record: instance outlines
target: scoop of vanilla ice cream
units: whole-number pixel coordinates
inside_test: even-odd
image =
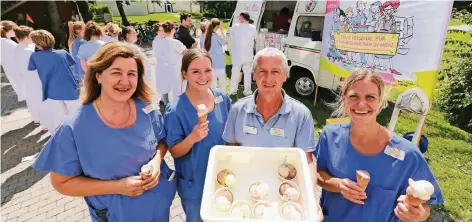
[[[428,181],[424,180],[414,181],[413,179],[409,178],[408,182],[411,189],[412,193],[413,196],[419,198],[423,200],[429,200],[434,192],[434,186]]]
[[[257,186],[257,193],[259,197],[262,197],[268,195],[270,191],[270,188],[268,184],[266,183],[262,183]]]
[[[197,106],[197,112],[199,116],[200,116],[204,115],[208,113],[208,110],[205,104],[200,104],[198,105]]]
[[[223,196],[217,196],[215,202],[218,209],[222,209],[223,210],[228,208],[231,204],[227,197]]]
[[[226,176],[225,183],[228,187],[232,187],[235,184],[236,180],[234,175],[233,174],[229,174]]]
[[[298,190],[292,187],[286,189],[286,193],[287,197],[291,200],[295,200],[298,199],[299,195],[299,194]]]

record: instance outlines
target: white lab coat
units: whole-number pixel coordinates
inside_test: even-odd
[[[156,60],[156,82],[157,92],[162,95],[168,93],[172,93],[172,98],[174,99],[182,93],[182,86],[181,67],[183,52],[187,49],[181,42],[175,39],[168,37],[163,38],[165,39],[155,39],[153,50],[155,54]]]
[[[1,38],[1,58],[0,62],[11,85],[13,89],[16,93],[19,101],[25,100],[24,92],[23,88],[20,74],[15,72],[14,68],[17,61],[14,54],[17,44],[13,41],[9,39],[5,38]]]
[[[230,40],[232,43],[232,72],[230,84],[230,93],[233,94],[237,93],[238,87],[240,80],[240,72],[242,68],[244,75],[244,94],[248,95],[252,93],[251,88],[251,79],[253,58],[254,56],[253,54],[254,44],[257,38],[257,31],[255,26],[247,23],[239,23],[234,25],[231,29],[230,36]]]
[[[14,64],[14,68],[15,72],[21,77],[21,84],[24,94],[27,105],[32,117],[35,122],[46,123],[51,116],[48,112],[42,100],[42,87],[38,72],[36,70],[30,71],[27,69],[31,55],[34,51],[34,44],[27,45],[20,43],[16,47],[14,53],[14,57],[16,61]]]

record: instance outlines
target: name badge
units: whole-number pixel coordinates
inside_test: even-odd
[[[221,96],[217,96],[219,97],[216,97],[214,101],[216,103],[214,104],[218,104],[222,102],[223,102],[223,97]]]
[[[405,157],[405,152],[396,148],[393,148],[389,146],[388,145],[384,152],[386,154],[390,156],[403,161]]]
[[[148,114],[153,111],[157,109],[157,106],[154,104],[150,104],[142,109],[145,114]]]
[[[270,134],[273,136],[284,137],[284,129],[272,128],[270,130]]]
[[[257,133],[257,129],[256,127],[244,126],[243,128],[243,132],[247,134],[249,134],[256,135]]]

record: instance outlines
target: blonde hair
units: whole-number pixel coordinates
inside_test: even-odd
[[[148,83],[144,80],[145,68],[144,62],[145,58],[144,55],[138,47],[132,44],[124,42],[111,42],[103,45],[87,63],[88,68],[85,74],[84,84],[81,90],[81,101],[83,105],[91,103],[101,95],[101,87],[98,83],[96,76],[96,74],[102,74],[103,71],[109,68],[118,57],[125,58],[134,58],[137,64],[138,81],[136,90],[132,96],[132,98],[138,98],[145,102],[151,102],[154,92]]]
[[[85,27],[85,23],[84,23],[81,21],[69,21],[68,23],[69,31],[69,35],[68,44],[71,45],[73,45],[72,44],[76,37],[77,39],[77,31],[83,29]]]
[[[343,98],[351,88],[354,83],[358,81],[367,79],[376,84],[378,90],[380,102],[382,103],[382,109],[386,107],[387,103],[385,85],[383,80],[381,76],[376,72],[370,69],[358,69],[360,70],[353,71],[344,81],[342,85],[341,92],[341,96],[338,97],[337,101],[333,104],[329,104],[332,108],[336,108],[332,115],[338,117],[348,116],[345,110],[345,106]]]
[[[103,31],[105,35],[113,37],[119,35],[121,32],[121,28],[116,24],[109,22],[103,27]]]
[[[93,36],[100,37],[104,34],[103,33],[100,27],[96,22],[92,21],[88,21],[86,25],[85,26],[84,38],[86,41],[90,41],[91,40]]]
[[[1,37],[6,38],[7,33],[16,27],[17,27],[17,24],[11,21],[7,20],[0,22],[1,30],[0,35],[1,33]]]
[[[38,46],[45,50],[53,48],[55,43],[55,39],[53,35],[49,32],[45,30],[36,30],[31,32],[30,36],[33,42]]]

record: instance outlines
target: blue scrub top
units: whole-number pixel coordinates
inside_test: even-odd
[[[155,156],[157,144],[165,138],[166,134],[163,124],[163,118],[158,109],[146,114],[142,109],[149,104],[135,98],[137,116],[135,124],[127,128],[111,128],[104,124],[98,115],[92,103],[83,106],[76,112],[65,119],[45,146],[33,166],[37,170],[54,172],[66,176],[76,176],[83,175],[87,177],[103,180],[118,180],[125,177],[139,175],[141,166],[149,162]],[[117,194],[109,195],[88,196],[84,198],[88,206],[93,221],[99,221],[92,208],[100,210],[108,208],[108,221],[168,221],[169,208],[176,193],[176,187],[175,180],[169,182],[168,179],[172,172],[163,160],[161,166],[161,175],[158,185],[152,189],[147,191],[140,196],[132,197]]]
[[[405,152],[404,160],[397,159],[383,152],[370,156],[364,155],[355,150],[350,141],[349,137],[350,123],[344,123],[340,124],[332,124],[325,127],[320,137],[314,154],[317,158],[317,166],[319,170],[326,171],[334,177],[341,178],[347,178],[356,182],[356,170],[367,170],[371,176],[371,180],[366,189],[367,197],[364,201],[364,205],[355,204],[344,198],[341,193],[334,193],[323,190],[323,202],[321,203],[325,216],[325,221],[353,221],[353,217],[357,221],[401,221],[395,215],[394,210],[399,196],[405,194],[408,186],[408,177],[417,180],[426,180],[432,183],[435,189],[435,191],[427,204],[439,204],[443,203],[443,199],[441,191],[437,182],[418,148],[412,143],[394,134],[386,149],[395,148]]]
[[[101,40],[91,40],[79,47],[78,53],[78,57],[80,60],[84,60],[86,62],[97,52],[100,47],[106,43],[107,42],[105,42]]]
[[[70,67],[76,64],[74,60],[70,54],[64,50],[40,50],[34,52],[31,56],[29,61],[28,70],[32,71],[37,70],[42,85],[43,95],[43,101],[47,99],[58,100],[77,100],[79,97],[79,87]]]
[[[217,69],[225,69],[226,65],[225,58],[223,50],[223,47],[226,43],[224,39],[216,33],[212,33],[210,50],[209,51],[210,56],[212,60],[212,68]],[[201,43],[201,48],[205,48],[204,45],[205,38],[203,37],[202,39],[200,43]]]
[[[71,54],[74,59],[76,63],[74,66],[74,74],[78,76],[79,78],[84,79],[84,75],[85,73],[81,66],[80,61],[78,54],[80,46],[81,46],[87,42],[83,39],[79,37],[77,37],[74,41],[72,45]]]
[[[207,119],[209,122],[209,132],[208,136],[199,142],[195,143],[191,149],[186,155],[174,159],[177,179],[177,187],[179,195],[182,199],[189,200],[201,200],[202,196],[205,177],[208,163],[209,153],[212,147],[216,145],[224,145],[225,143],[222,137],[222,132],[226,123],[231,104],[230,99],[222,93],[212,89],[215,99],[215,106],[213,111],[208,114]],[[193,106],[185,93],[184,93],[167,105],[166,112],[164,116],[165,120],[165,127],[167,134],[166,142],[170,148],[185,139],[192,131],[194,127],[198,122],[197,111]]]
[[[310,110],[303,104],[289,96],[282,90],[284,99],[281,108],[265,123],[261,114],[257,111],[255,101],[258,90],[256,90],[253,95],[247,97],[240,100],[234,104],[230,112],[223,136],[226,142],[231,143],[238,143],[243,146],[272,147],[297,147],[302,149],[306,152],[311,152],[315,150],[314,127],[314,122]]]

